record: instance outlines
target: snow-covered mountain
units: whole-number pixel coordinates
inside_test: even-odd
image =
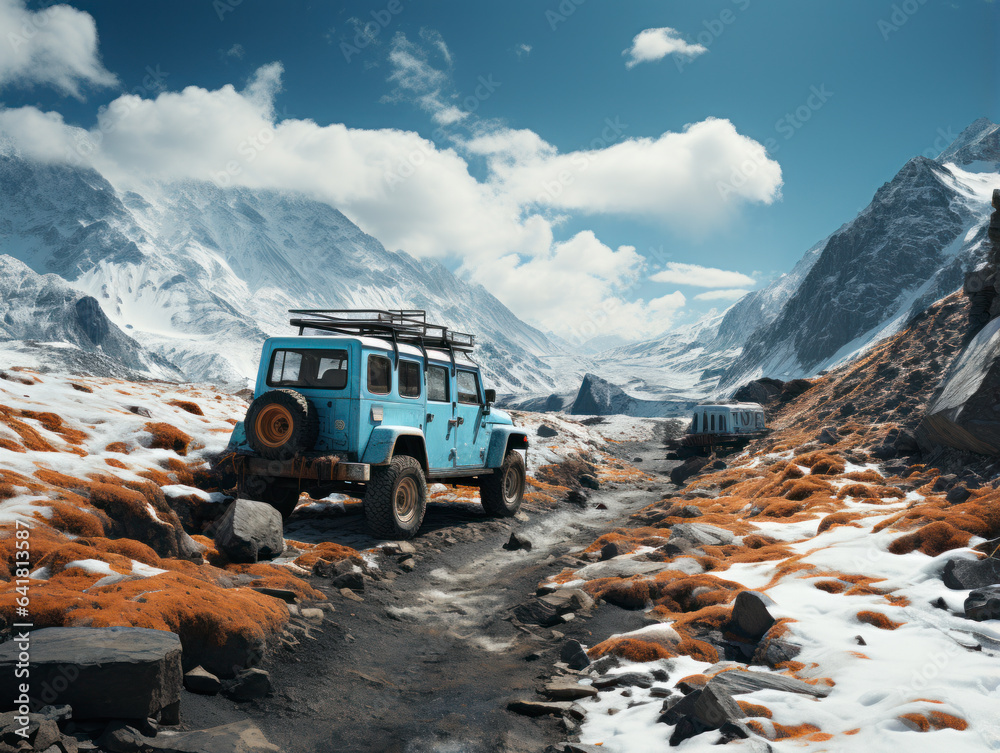
[[[652,339],[611,349],[596,355],[586,369],[620,387],[630,396],[640,400],[655,400],[683,411],[690,402],[729,395],[740,385],[762,376],[789,379],[811,375],[856,355],[903,328],[913,315],[961,286],[965,272],[985,253],[985,232],[992,189],[1000,184],[1000,127],[984,118],[972,124],[935,160],[919,157],[909,160],[891,182],[881,187],[868,207],[836,232],[808,250],[791,272],[742,298],[722,314],[715,314]]]
[[[109,320],[96,300],[72,288],[55,274],[39,275],[23,263],[9,256],[0,255],[0,342],[4,353],[26,341],[32,353],[31,365],[52,363],[109,376],[135,377],[140,376],[170,379],[182,378],[181,373],[165,359],[148,351]]]
[[[820,245],[807,273],[773,318],[755,329],[720,381],[721,389],[731,389],[761,375],[785,379],[810,375],[862,353],[873,344],[901,330],[911,318],[933,302],[961,287],[965,274],[986,252],[986,226],[991,211],[990,194],[1000,183],[1000,127],[984,118],[972,124],[936,159],[912,158],[889,183],[882,185],[867,208]]]
[[[120,192],[94,170],[26,161],[9,147],[0,151],[0,252],[21,260],[38,273],[55,273],[75,289],[97,300],[107,317],[147,349],[178,366],[189,379],[239,382],[255,374],[262,340],[268,335],[291,334],[287,308],[426,308],[428,318],[477,335],[477,357],[500,392],[551,391],[555,385],[549,368],[539,357],[561,349],[540,332],[522,322],[482,286],[462,281],[440,264],[389,251],[332,207],[300,195],[266,190],[222,189],[209,182],[156,184],[137,191]]]

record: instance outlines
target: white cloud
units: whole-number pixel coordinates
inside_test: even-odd
[[[736,301],[751,292],[750,289],[738,288],[736,289],[724,289],[707,291],[694,296],[694,300],[705,301]]]
[[[495,150],[490,163],[496,180],[506,192],[524,204],[590,213],[641,216],[696,232],[727,220],[740,205],[747,202],[771,203],[779,197],[782,180],[780,164],[769,158],[762,144],[738,133],[731,121],[712,118],[686,126],[681,133],[667,132],[656,138],[626,138],[627,124],[609,119],[597,138],[594,149],[558,154],[554,148],[542,142],[530,153]],[[496,145],[505,135],[512,145],[525,143],[520,131],[510,134],[492,134],[490,143]],[[749,162],[753,170],[742,169]]]
[[[229,57],[234,57],[238,59],[242,59],[245,55],[245,50],[241,43],[235,43],[232,47],[227,50],[224,54]]]
[[[528,44],[523,43],[518,45],[515,49],[515,54],[520,60],[520,58],[529,56],[533,48],[532,46]]]
[[[677,55],[686,59],[692,59],[708,51],[706,47],[700,44],[691,44],[685,41],[677,30],[668,27],[646,29],[642,31],[633,38],[631,46],[622,52],[622,56],[627,56],[626,67],[630,69],[641,63],[658,61],[669,55]]]
[[[65,94],[82,99],[81,86],[87,84],[100,87],[117,85],[117,78],[104,68],[97,51],[98,42],[96,26],[92,17],[88,14],[65,5],[55,5],[36,11],[29,11],[22,0],[0,0],[0,28],[6,37],[0,45],[0,88],[9,85],[21,86],[48,85]]]
[[[393,37],[388,58],[393,71],[387,80],[396,86],[394,91],[382,100],[388,102],[412,101],[428,113],[436,125],[443,126],[452,125],[468,117],[468,113],[450,102],[444,92],[450,83],[449,75],[445,70],[437,68],[432,64],[425,48],[413,43],[400,31]],[[421,29],[421,37],[435,48],[447,66],[451,66],[451,55],[441,35],[436,31]]]
[[[133,94],[122,95],[109,104],[101,125],[87,130],[67,125],[60,115],[29,107],[0,110],[0,129],[26,154],[48,160],[77,159],[95,167],[118,187],[142,190],[146,182],[187,179],[212,180],[218,184],[299,191],[336,207],[391,249],[401,249],[420,257],[461,259],[460,274],[487,287],[519,316],[577,341],[599,334],[645,335],[663,331],[687,300],[679,291],[650,300],[629,301],[628,287],[642,275],[643,258],[630,245],[611,249],[588,230],[556,242],[553,220],[533,208],[583,207],[588,211],[620,212],[673,220],[680,215],[662,202],[684,203],[684,211],[694,212],[696,205],[686,194],[703,192],[701,170],[719,171],[717,152],[738,154],[755,143],[738,135],[728,121],[709,121],[657,139],[628,141],[603,150],[562,154],[533,131],[494,129],[446,149],[413,132],[390,129],[363,129],[275,115],[274,98],[281,86],[281,64],[262,66],[242,92],[229,84],[213,91],[193,86],[147,98]],[[564,202],[536,202],[533,184],[574,158],[587,162]],[[467,160],[470,156],[488,161],[485,178],[473,178]],[[660,195],[653,201],[628,184],[630,180]],[[743,286],[742,279],[719,281],[717,287]],[[415,65],[412,75],[436,78]],[[665,169],[676,187],[655,173]],[[682,161],[682,167],[668,165],[669,160]],[[599,180],[608,181],[602,195]],[[714,217],[715,208],[700,213]]]
[[[708,288],[732,288],[736,286],[751,286],[757,283],[753,278],[738,272],[683,263],[673,262],[668,262],[664,270],[652,275],[649,279],[655,282],[659,282]],[[730,290],[724,292],[734,292]]]
[[[534,320],[541,326],[579,344],[597,335],[614,332],[638,336],[650,335],[666,329],[675,313],[686,305],[686,298],[678,292],[649,301],[624,301],[620,295],[626,286],[638,278],[644,260],[632,246],[622,246],[614,250],[599,241],[591,231],[583,231],[564,242],[554,243],[533,257],[524,258],[511,254],[479,263],[477,278],[488,282],[489,289],[516,313],[532,311]]]

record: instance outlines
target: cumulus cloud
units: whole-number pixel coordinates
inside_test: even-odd
[[[724,289],[707,291],[694,296],[694,300],[703,301],[734,301],[738,300],[751,292],[749,289],[739,288],[735,289]]]
[[[118,83],[117,78],[104,67],[98,55],[98,38],[95,22],[89,14],[64,5],[55,5],[36,11],[29,11],[22,0],[0,0],[0,29],[5,32],[4,44],[0,44],[0,88],[11,85],[20,86],[47,85],[64,94],[82,99],[82,85],[100,87],[113,86]]]
[[[224,52],[224,55],[228,57],[234,57],[238,59],[242,59],[245,55],[245,50],[241,43],[234,43],[229,49]]]
[[[751,286],[757,283],[754,279],[742,273],[690,264],[674,262],[668,262],[665,269],[651,276],[650,281],[709,288],[732,288],[736,286]],[[729,293],[736,292],[745,293],[746,291],[739,291],[727,290],[722,292]],[[697,296],[703,300],[708,299]]]
[[[708,51],[706,47],[700,44],[691,44],[685,41],[677,30],[669,27],[644,29],[633,38],[631,46],[621,53],[626,58],[626,67],[630,69],[641,63],[658,61],[670,55],[677,55],[686,59],[692,59]]]
[[[783,177],[778,163],[768,157],[763,145],[739,133],[729,120],[710,118],[701,122],[687,125],[681,133],[667,132],[656,138],[627,138],[627,124],[609,120],[596,139],[596,148],[560,154],[542,141],[526,152],[522,147],[529,139],[520,132],[493,134],[487,142],[495,147],[490,164],[497,182],[521,203],[556,209],[598,214],[634,215],[681,226],[693,232],[724,221],[739,206],[748,202],[771,203],[779,197]],[[506,151],[498,147],[504,137],[513,147]],[[748,172],[740,167],[749,163],[755,168]],[[482,151],[482,140],[471,145]]]
[[[587,230],[566,239],[555,239],[551,207],[645,215],[669,220],[680,212],[661,204],[687,201],[686,210],[695,209],[686,193],[702,193],[713,206],[720,198],[702,191],[701,169],[718,170],[717,151],[735,143],[735,154],[742,154],[743,140],[726,120],[691,126],[685,132],[564,155],[531,130],[486,129],[467,141],[446,148],[407,130],[350,128],[340,123],[322,125],[307,119],[275,117],[275,97],[281,86],[282,66],[276,62],[260,68],[243,90],[228,84],[215,91],[193,86],[148,97],[128,93],[113,100],[90,130],[67,125],[60,115],[28,107],[0,110],[0,128],[25,154],[47,160],[75,160],[95,167],[120,188],[142,190],[149,182],[188,179],[212,181],[218,185],[294,190],[336,207],[391,249],[402,249],[417,256],[460,260],[460,274],[487,287],[521,317],[577,342],[602,334],[644,335],[664,330],[688,301],[677,291],[649,300],[629,300],[629,287],[643,276],[643,257],[631,246],[609,247]],[[576,168],[580,177],[560,198],[538,201],[536,182],[557,174],[564,163]],[[749,284],[746,277],[715,279],[710,287],[733,288]],[[660,193],[658,204],[626,184],[630,179]],[[468,159],[486,160],[488,169],[479,179],[471,174]],[[412,75],[438,80],[416,65]],[[676,187],[654,174],[667,169]],[[685,162],[681,167],[667,165],[668,158]],[[567,162],[576,156],[586,167]],[[693,284],[689,273],[680,284]],[[768,201],[774,196],[759,188]]]

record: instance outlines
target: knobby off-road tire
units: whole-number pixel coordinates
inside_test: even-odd
[[[420,463],[413,457],[396,455],[388,466],[372,466],[370,479],[367,484],[363,505],[367,525],[375,537],[402,540],[412,538],[421,526],[426,510],[427,489],[426,480]]]
[[[519,452],[512,450],[507,453],[502,465],[494,474],[484,477],[480,482],[480,494],[482,505],[487,514],[494,517],[514,517],[521,506],[526,483],[526,470],[524,460]]]
[[[283,520],[287,520],[292,514],[298,503],[300,496],[299,482],[295,479],[276,478],[248,475],[243,480],[238,490],[238,496],[266,503],[278,510]]]
[[[249,407],[244,424],[247,439],[251,447],[264,458],[271,459],[288,459],[302,452],[306,452],[314,449],[319,433],[318,412],[305,396],[296,391],[282,389],[267,392],[255,399]]]

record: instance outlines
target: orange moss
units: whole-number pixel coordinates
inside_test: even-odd
[[[787,482],[780,487],[779,491],[779,495],[789,500],[798,501],[803,501],[816,494],[832,494],[834,488],[828,483],[820,480],[809,478],[801,479]]]
[[[93,389],[87,386],[77,383],[72,383],[71,381],[70,385],[72,388],[78,391],[90,394],[93,393]]]
[[[696,660],[713,664],[719,661],[718,651],[711,645],[706,642],[690,638],[682,638],[675,648],[677,654],[686,655]]]
[[[924,526],[913,533],[902,536],[894,540],[889,546],[889,552],[896,554],[905,554],[917,550],[931,556],[936,556],[946,551],[967,546],[968,542],[971,537],[969,533],[957,529],[949,523],[942,521],[937,521]]]
[[[866,610],[857,613],[856,617],[859,622],[871,625],[882,630],[895,630],[903,624],[902,622],[895,622],[890,619],[883,613]]]
[[[846,584],[838,580],[826,580],[822,581],[818,581],[813,584],[815,588],[833,594],[837,594],[842,592],[847,588]]]
[[[838,512],[829,515],[822,519],[817,529],[817,535],[822,533],[838,525],[849,525],[854,521],[862,518],[862,514],[847,512]]]
[[[773,715],[770,709],[762,705],[756,704],[746,701],[739,700],[737,703],[747,717],[754,717],[771,719]]]
[[[635,662],[650,662],[675,656],[662,645],[633,638],[626,638],[610,638],[589,649],[588,654],[591,658],[598,658],[609,654]]]
[[[58,501],[52,501],[45,504],[52,510],[52,516],[47,520],[49,524],[58,530],[78,536],[100,536],[104,534],[104,527],[100,519],[93,512],[88,512],[76,505]]]
[[[826,452],[818,451],[795,458],[793,462],[798,465],[809,467],[814,475],[838,475],[843,473],[847,469],[843,460]]]
[[[156,449],[163,449],[170,450],[181,456],[185,456],[192,441],[192,437],[170,424],[162,422],[150,422],[145,424],[144,429],[152,436],[150,447]]]
[[[121,461],[113,458],[105,459],[105,463],[109,466],[115,468],[127,470],[128,466]]]
[[[352,548],[331,542],[321,542],[294,560],[295,564],[306,569],[311,569],[318,561],[335,562],[345,559],[361,560],[360,553]],[[298,549],[309,547],[310,545],[289,541],[290,544]]]
[[[48,431],[59,434],[70,444],[80,445],[89,437],[85,432],[64,426],[62,418],[56,414],[48,412],[38,412],[23,410],[20,412],[22,417],[34,420],[38,422]]]
[[[105,447],[105,452],[113,452],[123,454],[129,454],[129,449],[126,443],[118,441],[110,443]]]
[[[197,416],[204,416],[204,413],[198,404],[191,401],[177,400],[171,400],[167,404]]]

